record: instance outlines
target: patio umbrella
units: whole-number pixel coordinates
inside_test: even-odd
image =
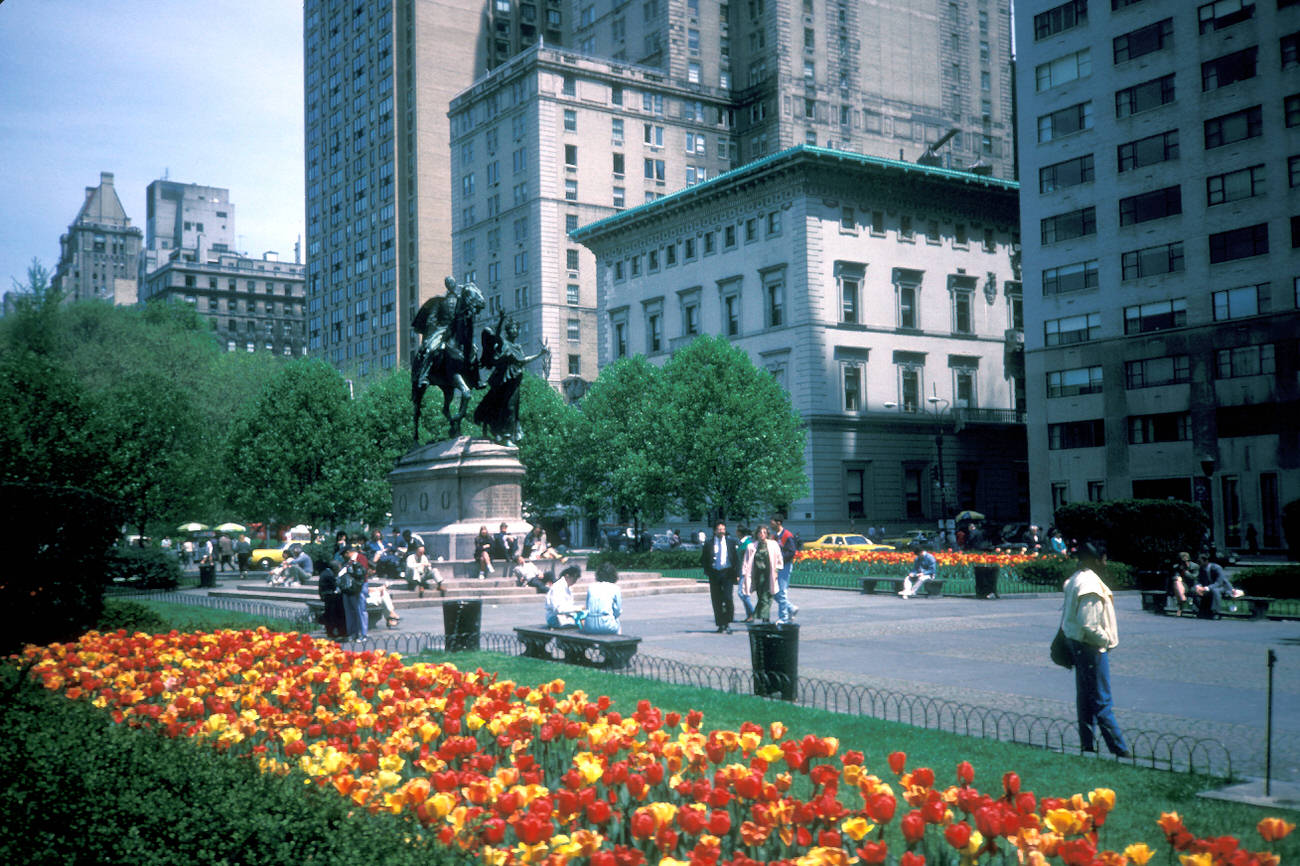
[[[177,530],[181,532],[196,532],[208,529],[208,526],[204,524],[196,522],[188,522],[177,527]]]
[[[246,531],[246,527],[240,524],[232,522],[229,522],[218,525],[215,529],[222,532],[242,532]]]
[[[958,521],[981,521],[985,519],[985,515],[979,512],[971,510],[964,510],[957,514],[955,519]]]

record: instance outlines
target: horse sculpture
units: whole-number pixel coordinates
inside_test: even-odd
[[[411,324],[421,336],[420,344],[413,355],[411,369],[414,412],[414,443],[420,444],[420,423],[424,393],[430,384],[436,385],[443,393],[443,413],[449,424],[449,437],[458,438],[471,392],[479,386],[479,353],[475,341],[474,317],[486,307],[482,294],[472,282],[459,287],[451,276],[444,280],[447,291],[446,295],[429,299],[422,306]],[[459,408],[454,415],[451,410],[451,402],[456,395],[460,396]]]

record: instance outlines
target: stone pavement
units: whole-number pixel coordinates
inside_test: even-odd
[[[790,596],[798,606],[800,674],[1033,715],[1074,719],[1073,674],[1050,663],[1047,649],[1060,617],[1060,596],[982,600],[966,598],[903,598],[795,587]],[[1266,650],[1275,649],[1278,659],[1274,671],[1273,778],[1300,782],[1300,622],[1210,621],[1154,615],[1142,610],[1138,593],[1122,591],[1116,598],[1121,643],[1112,657],[1112,684],[1120,725],[1219,741],[1228,746],[1237,775],[1263,775],[1267,677]],[[707,594],[642,597],[625,604],[623,632],[643,637],[640,653],[698,664],[749,667],[749,645],[743,626],[728,635],[715,633]],[[484,605],[482,630],[510,635],[512,626],[542,622],[540,596],[533,610],[523,605]],[[401,631],[442,633],[440,608],[404,610]]]
[[[1073,720],[1073,674],[1050,663],[1047,649],[1060,617],[1060,595],[983,600],[942,597],[904,600],[889,594],[866,595],[840,590],[817,590],[794,587],[790,597],[800,608],[799,668],[801,676],[834,680],[1023,714]],[[1266,651],[1274,648],[1273,779],[1300,783],[1300,622],[1205,620],[1156,615],[1143,611],[1136,591],[1116,593],[1121,641],[1111,660],[1113,694],[1121,727],[1220,741],[1229,749],[1235,774],[1262,777],[1264,770],[1267,676]],[[689,663],[748,668],[749,648],[745,629],[738,625],[730,636],[715,633],[708,594],[669,594],[626,600],[623,632],[643,637],[640,653]],[[510,635],[512,626],[542,622],[542,597],[534,604],[483,605],[482,630]],[[392,632],[380,626],[377,633],[443,632],[441,607],[402,609],[402,624]]]

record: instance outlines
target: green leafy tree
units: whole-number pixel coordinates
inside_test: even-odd
[[[774,508],[783,508],[808,492],[804,463],[805,432],[801,420],[783,389],[769,373],[754,366],[747,354],[721,337],[700,337],[672,356],[663,369],[665,398],[662,414],[668,438],[661,452],[671,463],[671,481],[680,507],[687,513],[708,515],[710,519],[729,516],[752,516]]]
[[[672,500],[669,445],[665,417],[665,392],[661,370],[639,355],[619,360],[603,369],[581,402],[581,415],[571,437],[573,477],[580,503],[588,513],[614,513],[626,515],[638,524],[661,517]]]
[[[314,526],[327,526],[353,518],[365,510],[365,491],[351,462],[361,449],[345,382],[336,370],[321,360],[301,359],[285,364],[265,386],[260,395],[243,409],[233,424],[224,453],[231,503],[241,514],[264,517],[270,523],[307,523]]]
[[[382,522],[392,506],[391,486],[387,477],[400,457],[412,448],[411,432],[412,414],[409,370],[395,369],[384,375],[371,379],[350,407],[356,428],[355,444],[357,452],[351,461],[355,471],[360,501],[358,518],[373,525]],[[445,426],[440,414],[426,411],[421,418],[421,442],[435,438],[434,433]]]
[[[574,464],[578,457],[574,442],[581,420],[580,412],[568,403],[548,384],[538,376],[526,372],[520,387],[520,408],[523,436],[519,443],[519,458],[525,469],[521,493],[525,512],[534,515],[553,514],[580,501],[580,492],[575,482]]]
[[[1099,502],[1079,502],[1066,504],[1055,512],[1054,522],[1066,538],[1080,541],[1099,540],[1107,544],[1109,559],[1128,564],[1140,570],[1159,570],[1160,586],[1167,577],[1167,569],[1182,551],[1194,553],[1200,548],[1208,522],[1204,510],[1194,503],[1171,500],[1124,499]]]

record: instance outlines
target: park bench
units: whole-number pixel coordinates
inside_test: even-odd
[[[383,606],[379,604],[367,603],[367,612],[368,629],[375,629],[384,617],[385,611]],[[324,603],[319,600],[309,600],[305,602],[313,622],[322,623],[324,612]],[[389,624],[389,628],[394,627]]]
[[[585,634],[573,629],[555,629],[544,626],[529,627],[515,627],[514,631],[525,648],[525,656],[530,658],[555,660],[548,647],[553,641],[566,663],[591,667],[610,669],[620,669],[626,667],[636,653],[641,638],[614,634]]]
[[[895,593],[900,592],[903,586],[904,578],[900,577],[889,577],[872,576],[859,578],[862,594],[871,594],[881,587]],[[935,578],[926,581],[921,587],[923,594],[930,597],[942,597],[945,578]]]
[[[1164,590],[1141,590],[1142,604],[1142,609],[1157,614],[1162,614],[1166,612],[1168,592]]]
[[[1220,603],[1219,616],[1252,620],[1265,619],[1273,598],[1249,596],[1241,596],[1236,598],[1223,598]],[[1161,590],[1141,590],[1142,608],[1158,615],[1167,613],[1168,592]],[[1193,615],[1203,616],[1200,612],[1201,599],[1192,593],[1189,597]]]

